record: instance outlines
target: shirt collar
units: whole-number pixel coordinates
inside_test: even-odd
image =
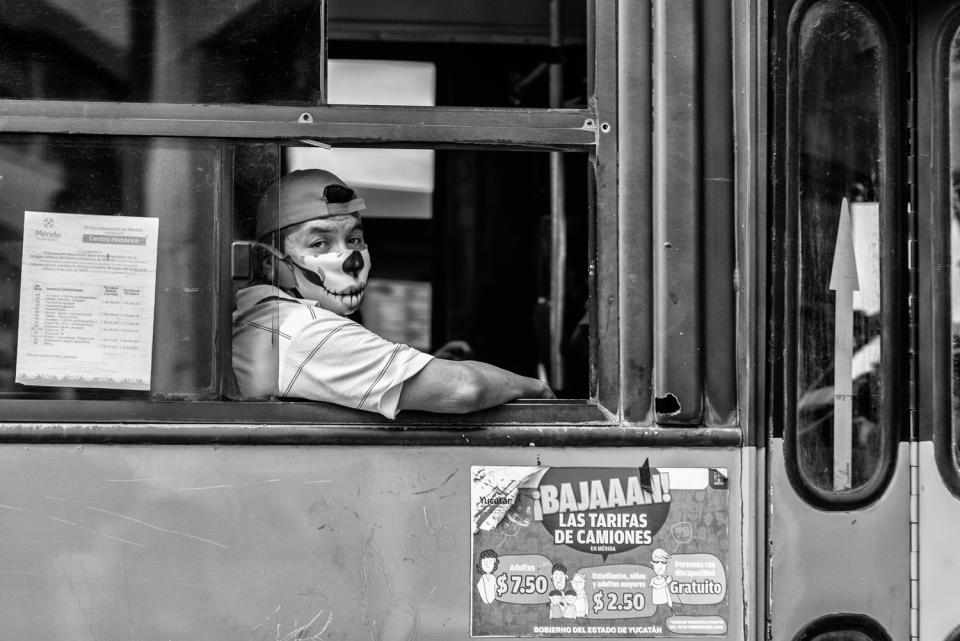
[[[313,301],[307,301],[293,297],[277,287],[270,285],[261,284],[242,289],[237,292],[237,309],[239,313],[250,309],[266,298],[279,298],[309,305],[313,304]]]

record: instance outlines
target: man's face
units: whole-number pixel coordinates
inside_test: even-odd
[[[656,575],[661,576],[665,574],[667,565],[666,561],[653,561],[652,564],[654,571]]]
[[[365,288],[370,265],[360,219],[355,213],[305,221],[287,232],[283,240],[282,251],[304,270],[299,273],[297,286],[304,296],[315,300],[324,308],[339,314],[349,314],[356,310]],[[300,279],[309,279],[308,285]]]

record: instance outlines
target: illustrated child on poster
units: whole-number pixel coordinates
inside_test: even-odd
[[[551,619],[562,618],[563,616],[565,606],[563,593],[559,589],[555,589],[549,592],[550,605],[549,612],[549,618]]]

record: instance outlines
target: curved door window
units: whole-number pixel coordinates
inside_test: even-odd
[[[795,423],[789,445],[795,479],[827,503],[861,495],[882,478],[892,445],[889,409],[883,391],[891,353],[887,329],[897,325],[891,293],[894,197],[889,105],[892,96],[886,73],[890,63],[887,44],[878,22],[860,3],[828,0],[811,5],[795,19],[788,102],[790,111],[791,164],[788,208],[795,264],[792,302],[796,312],[787,316],[795,334]]]
[[[813,622],[802,630],[794,641],[889,641],[889,636],[876,621],[861,615],[839,614],[824,617]]]

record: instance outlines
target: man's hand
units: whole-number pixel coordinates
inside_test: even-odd
[[[549,399],[555,399],[556,397],[553,391],[546,382],[541,381],[542,387],[538,395],[532,398]]]

